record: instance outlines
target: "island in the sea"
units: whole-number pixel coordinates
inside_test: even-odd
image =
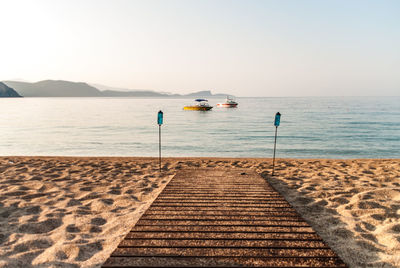
[[[200,97],[204,98],[221,97],[225,97],[230,94],[212,94],[211,91],[200,91],[188,94],[180,95],[182,94],[172,94],[146,90],[133,90],[121,89],[98,85],[93,85],[83,82],[75,82],[60,80],[45,80],[33,83],[16,81],[3,81],[3,84],[13,88],[16,92],[18,94],[25,97],[143,97],[147,98],[151,97],[158,98],[183,98]]]

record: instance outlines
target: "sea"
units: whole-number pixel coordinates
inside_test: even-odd
[[[273,156],[275,133],[277,133],[276,158],[323,158],[342,159],[365,158],[400,158],[400,97],[271,97],[269,98],[237,98],[238,108],[220,108],[215,105],[225,99],[209,99],[209,103],[215,107],[210,111],[184,111],[183,106],[193,103],[191,99],[99,98],[0,98],[0,156],[159,156],[159,131],[161,131],[161,146],[162,156],[183,157],[254,157],[269,158]],[[277,112],[281,112],[281,122],[277,130],[274,124],[274,117]],[[163,111],[164,121],[161,127],[157,124],[157,112]]]

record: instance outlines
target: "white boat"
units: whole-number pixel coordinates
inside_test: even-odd
[[[223,103],[219,103],[218,102],[217,107],[219,107],[233,108],[237,107],[238,103],[235,101],[233,97],[227,96],[226,101]]]

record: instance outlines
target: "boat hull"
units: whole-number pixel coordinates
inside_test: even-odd
[[[217,107],[233,108],[237,107],[238,104],[237,103],[235,104],[219,103],[218,102]]]
[[[190,106],[186,106],[182,109],[187,110],[202,111],[207,111],[212,109],[214,107],[209,106],[211,107],[204,107]]]

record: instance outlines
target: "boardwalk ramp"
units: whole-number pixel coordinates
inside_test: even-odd
[[[343,262],[299,215],[287,201],[262,178],[257,174],[242,170],[197,169],[180,171],[168,184],[102,267],[168,267],[207,267],[211,266],[230,267],[256,266],[261,267],[347,267]]]

